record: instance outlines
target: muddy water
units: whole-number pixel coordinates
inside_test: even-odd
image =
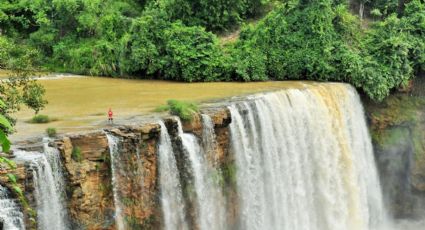
[[[252,93],[286,88],[303,87],[303,82],[268,82],[246,83],[182,83],[165,81],[139,80],[73,76],[64,76],[60,77],[49,77],[38,81],[46,87],[46,98],[49,102],[45,109],[40,112],[58,120],[47,124],[31,124],[27,122],[34,114],[32,110],[24,109],[16,114],[18,121],[16,127],[17,131],[10,139],[15,140],[36,136],[44,133],[47,127],[54,127],[61,133],[98,128],[107,125],[106,116],[108,109],[112,108],[117,123],[123,122],[131,117],[150,114],[158,106],[166,103],[167,99],[173,99],[197,102],[205,102]]]

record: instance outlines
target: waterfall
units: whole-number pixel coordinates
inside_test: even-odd
[[[119,194],[119,187],[118,180],[117,176],[119,172],[117,172],[121,169],[120,165],[121,163],[119,157],[120,152],[119,149],[120,138],[113,135],[109,133],[106,133],[106,135],[108,140],[111,162],[112,181],[113,195],[115,210],[115,216],[116,228],[119,230],[124,230],[125,226],[122,212],[123,208]]]
[[[161,131],[157,145],[157,161],[152,161],[152,168],[158,172],[158,186],[153,176],[153,193],[159,189],[159,201],[162,211],[162,222],[151,217],[157,214],[156,202],[144,203],[152,195],[144,190],[144,167],[145,151],[141,146],[145,144],[139,135],[115,135],[105,131],[109,146],[113,201],[115,208],[115,228],[119,230],[134,229],[161,224],[165,230],[187,230],[191,229],[208,230],[234,229],[249,230],[381,230],[394,229],[387,216],[384,206],[370,138],[366,125],[363,109],[356,91],[350,85],[329,83],[325,84],[306,84],[304,88],[284,90],[250,96],[240,101],[232,101],[228,105],[231,115],[230,127],[228,118],[215,128],[211,116],[201,114],[202,136],[198,136],[199,126],[193,126],[195,134],[183,132],[183,126],[177,117],[177,132],[169,133],[163,121],[159,121]],[[34,185],[34,199],[36,203],[38,230],[65,230],[70,228],[65,200],[64,179],[59,150],[49,146],[46,138],[43,153],[15,150],[16,161],[25,161]],[[23,215],[17,201],[8,196],[6,189],[0,186],[0,218],[6,229],[24,229]],[[149,134],[149,157],[157,136]],[[137,223],[133,228],[130,221]]]
[[[60,223],[64,225],[61,229],[68,229],[68,214],[66,206],[66,202],[65,198],[66,192],[65,190],[66,186],[64,177],[63,172],[63,167],[61,159],[59,150],[53,147],[50,147],[49,144],[50,139],[46,137],[43,141],[44,154],[51,168],[54,181],[54,185],[56,192],[58,195],[58,207],[61,207],[61,210],[58,211],[59,218],[61,219]]]
[[[172,147],[171,140],[166,127],[164,123],[161,120],[159,123],[161,127],[160,138],[158,146],[159,176],[160,189],[161,195],[161,204],[164,221],[164,229],[169,230],[177,229],[182,230],[188,229],[188,225],[185,219],[185,210],[181,185],[179,179],[179,173]]]
[[[201,114],[202,120],[202,128],[203,126],[202,133],[202,140],[203,148],[207,158],[209,158],[215,166],[216,162],[219,159],[216,159],[217,154],[216,153],[217,148],[216,137],[214,130],[214,125],[212,121],[211,117],[205,114]]]
[[[20,209],[20,206],[18,205],[18,201],[8,196],[8,192],[6,188],[0,185],[0,221],[3,225],[3,229],[6,230],[21,230],[25,229],[25,226],[23,218],[23,214]]]
[[[28,163],[28,168],[32,174],[34,186],[34,196],[36,201],[37,221],[38,229],[45,230],[53,229],[58,230],[63,230],[68,229],[67,211],[63,197],[65,192],[64,190],[65,186],[62,173],[62,166],[60,162],[60,158],[59,151],[53,148],[48,146],[48,140],[44,140],[44,153],[22,151],[22,150],[15,151],[15,155],[17,156],[17,160],[22,160]]]
[[[244,102],[235,103],[229,106],[232,118],[230,126],[232,151],[234,153],[237,167],[237,185],[240,201],[240,229],[277,229],[290,230],[325,229],[329,230],[348,229],[389,229],[382,225],[387,223],[371,142],[366,125],[362,106],[356,91],[351,86],[343,84],[319,84],[312,86],[307,86],[303,89],[292,89],[250,97]]]
[[[199,229],[204,230],[210,229],[212,230],[217,229],[217,230],[226,228],[225,218],[224,203],[224,199],[219,189],[218,183],[213,180],[213,168],[209,166],[205,156],[206,155],[199,144],[197,137],[192,134],[187,133],[183,133],[182,127],[179,119],[178,121],[179,129],[179,135],[182,139],[183,148],[187,153],[193,175],[197,201],[197,221]],[[214,141],[207,136],[214,137],[212,132],[209,128],[213,125],[210,118],[209,120],[205,114],[203,122],[205,125],[204,130],[210,133],[204,133],[205,141],[211,146]]]

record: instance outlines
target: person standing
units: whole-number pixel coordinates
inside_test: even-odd
[[[113,113],[111,109],[112,108],[109,108],[108,115],[108,122],[109,124],[113,124]]]

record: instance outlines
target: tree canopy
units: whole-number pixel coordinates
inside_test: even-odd
[[[372,1],[362,0],[347,1],[343,0],[225,0],[219,1],[203,0],[14,0],[8,0],[0,5],[0,27],[4,38],[20,48],[15,51],[25,53],[35,65],[42,66],[48,70],[106,76],[134,76],[142,78],[167,79],[181,81],[254,81],[295,79],[325,81],[338,81],[351,83],[375,100],[381,100],[393,90],[407,83],[417,72],[424,71],[425,35],[425,4],[423,0]],[[220,36],[240,29],[240,36],[236,41],[224,44],[220,41]],[[357,10],[360,5],[364,6],[365,18],[360,20]],[[30,102],[37,104],[37,99]]]

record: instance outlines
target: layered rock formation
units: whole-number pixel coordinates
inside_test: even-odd
[[[123,209],[122,211],[126,228],[133,229],[160,229],[162,217],[159,202],[157,149],[159,134],[161,130],[159,124],[152,122],[143,122],[138,125],[120,126],[98,131],[65,135],[54,140],[50,145],[58,149],[60,153],[66,182],[66,201],[72,229],[116,229],[114,218],[115,213],[111,164],[111,155],[107,137],[108,133],[120,139],[119,147],[120,151],[118,159],[119,164],[116,170],[116,184]],[[217,138],[217,146],[209,158],[218,162],[217,167],[226,171],[228,166],[232,164],[232,158],[229,154],[229,132],[228,128],[231,118],[229,111],[225,108],[209,108],[202,112],[212,117]],[[31,180],[31,173],[25,164],[19,164],[15,170],[4,170],[0,172],[0,184],[9,185],[10,191],[14,192],[6,173],[14,173],[17,177],[18,183],[31,207],[34,211],[36,203],[32,194],[34,189]],[[202,138],[202,127],[200,114],[197,114],[193,120],[184,122],[183,127],[186,132],[194,133],[198,138]],[[177,146],[182,143],[177,138],[177,120],[171,117],[165,119],[168,131],[173,138],[173,145]],[[34,217],[27,214],[26,229],[36,229],[37,224]],[[26,144],[28,149],[42,151],[40,146],[33,147]]]
[[[423,90],[425,86],[424,80],[418,78],[411,86],[408,90],[391,95],[382,102],[376,104],[364,98],[364,103],[370,127],[378,168],[380,172],[381,183],[386,201],[393,216],[397,218],[423,218],[425,215],[424,207],[425,209],[425,95]]]

